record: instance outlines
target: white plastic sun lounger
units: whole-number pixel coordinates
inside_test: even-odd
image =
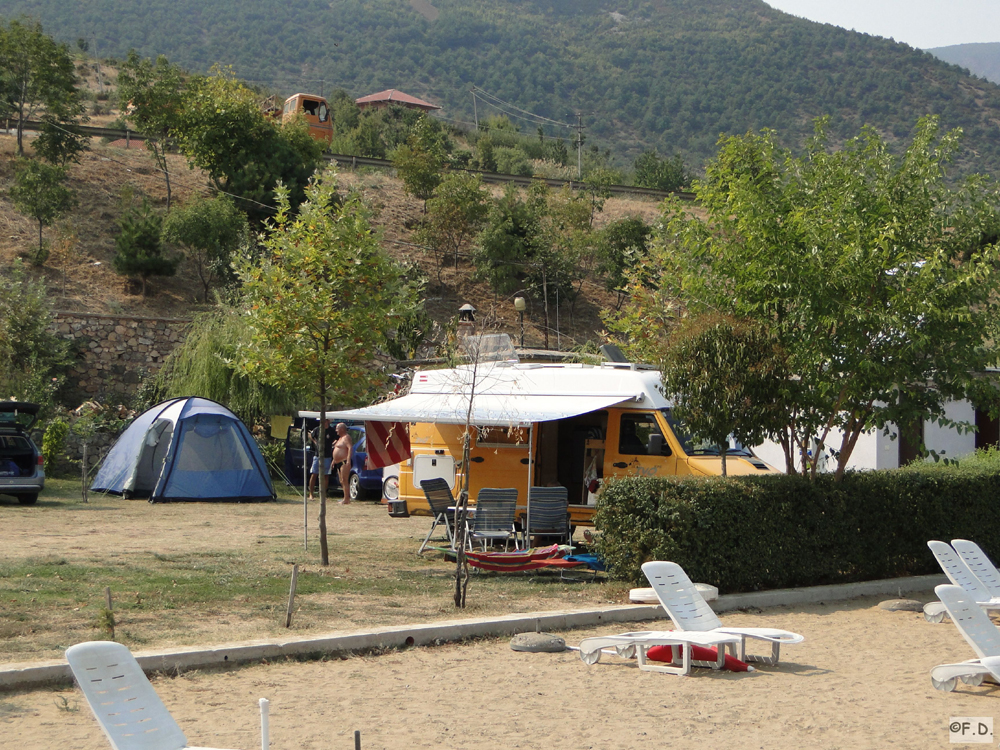
[[[959,539],[953,539],[951,545],[955,551],[966,564],[975,577],[985,586],[993,599],[1000,599],[1000,572],[978,544],[969,540]]]
[[[680,566],[674,562],[653,561],[642,564],[642,570],[662,605],[677,629],[687,635],[692,632],[714,633],[739,636],[740,641],[739,660],[752,661],[773,665],[778,663],[781,645],[799,643],[805,640],[803,636],[789,631],[770,628],[735,628],[724,626],[698,591],[695,585]],[[748,638],[770,642],[773,650],[770,656],[746,654],[746,642]]]
[[[1000,597],[995,597],[962,557],[951,546],[944,542],[931,540],[927,543],[943,571],[951,582],[963,589],[970,598],[986,610],[1000,609]],[[931,622],[941,622],[947,610],[941,601],[927,603],[923,608],[925,619]]]
[[[719,669],[723,668],[727,649],[732,654],[740,640],[739,636],[714,632],[638,631],[615,635],[586,638],[580,642],[579,648],[583,661],[590,665],[597,663],[605,649],[614,648],[616,654],[624,658],[629,658],[635,654],[640,670],[681,675],[688,675],[692,666],[701,666]],[[648,648],[661,645],[680,646],[682,652],[680,665],[673,664],[653,663],[647,660]],[[692,646],[717,647],[718,659],[714,662],[692,660]]]
[[[939,665],[930,670],[932,685],[939,690],[949,692],[955,689],[960,678],[966,684],[979,686],[987,676],[993,681],[1000,682],[1000,632],[978,602],[974,602],[967,592],[958,585],[941,585],[936,587],[935,591],[961,634],[977,654],[979,658],[960,663]]]
[[[183,732],[173,719],[128,648],[118,643],[101,641],[76,644],[66,650],[67,661],[94,715],[114,750],[212,750],[208,748],[189,747]]]

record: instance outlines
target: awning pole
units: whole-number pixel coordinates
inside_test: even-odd
[[[307,497],[309,468],[307,464],[307,450],[306,421],[305,417],[302,417],[302,429],[303,461],[303,520],[304,550],[308,551],[308,533],[307,529],[308,521],[308,504]]]
[[[534,423],[530,423],[529,430],[529,443],[527,489],[525,531],[525,549],[530,548],[530,492],[532,485],[534,455],[533,442],[533,427]]]

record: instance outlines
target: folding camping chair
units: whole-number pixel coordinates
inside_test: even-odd
[[[478,541],[482,542],[483,552],[487,550],[487,542],[503,541],[505,552],[511,539],[517,540],[514,524],[518,492],[516,488],[485,488],[480,490],[477,498],[475,515],[472,520],[469,536],[470,546]]]
[[[448,509],[455,507],[455,501],[450,488],[446,480],[442,478],[433,478],[420,481],[420,486],[424,493],[430,508],[433,518],[432,525],[419,549],[417,554],[422,554],[426,547],[436,527],[440,524],[444,524],[449,544],[454,547],[454,530],[453,525],[454,521]]]
[[[522,546],[528,548],[533,537],[555,538],[558,543],[572,544],[572,535],[568,505],[568,491],[566,487],[540,487],[534,486],[529,488],[527,513],[524,522]]]

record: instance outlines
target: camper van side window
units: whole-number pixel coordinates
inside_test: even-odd
[[[519,427],[487,426],[477,428],[475,436],[475,445],[485,447],[510,447],[527,448],[528,433],[526,429]]]
[[[671,455],[670,448],[666,442],[653,414],[622,414],[620,424],[618,453],[625,455],[646,455],[667,456]]]

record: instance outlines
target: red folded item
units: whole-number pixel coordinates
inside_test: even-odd
[[[648,660],[668,663],[673,661],[673,649],[682,646],[661,645],[649,648],[646,653]],[[708,661],[713,662],[717,661],[718,655],[717,649],[713,647],[704,647],[693,645],[691,657],[693,661]],[[723,669],[736,672],[745,672],[749,670],[749,665],[729,654],[725,654]],[[678,660],[682,657],[679,650],[677,656]]]

